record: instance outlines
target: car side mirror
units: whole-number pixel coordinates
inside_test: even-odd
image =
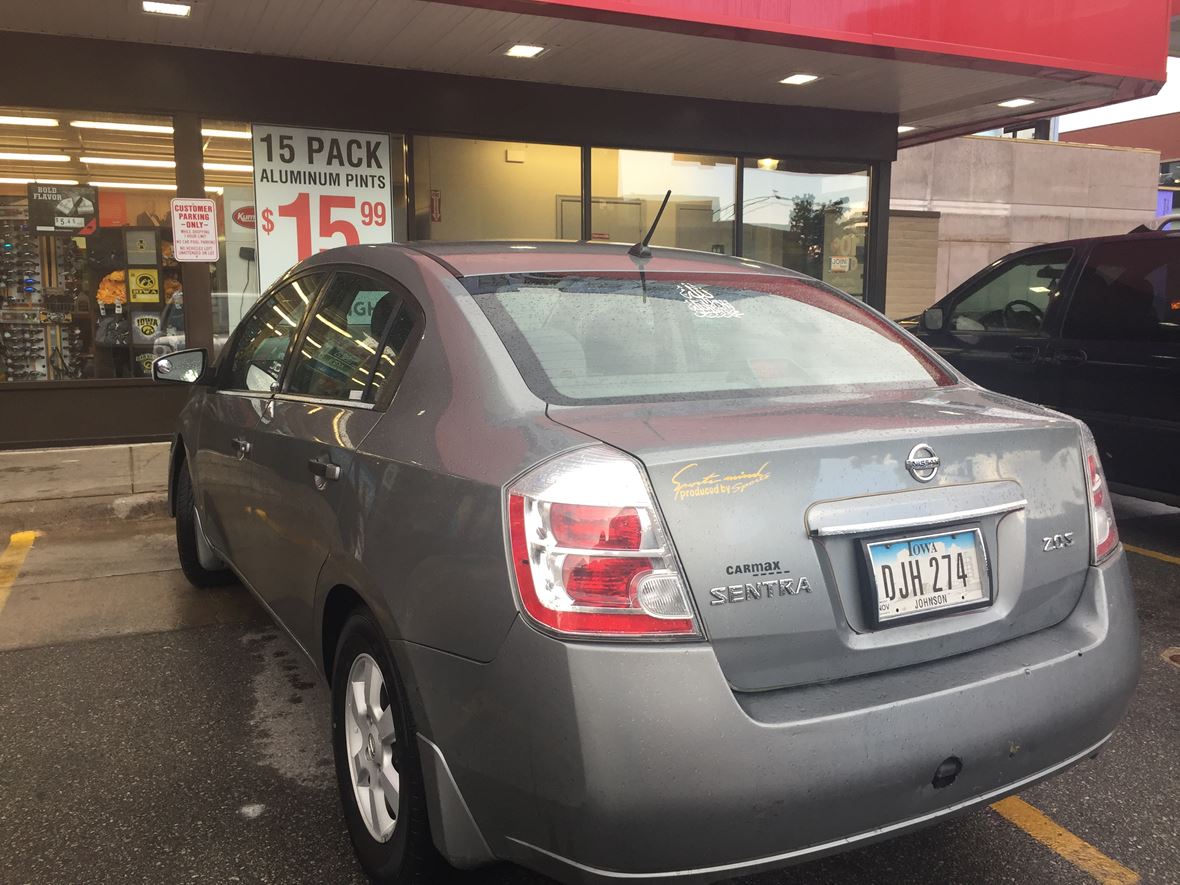
[[[942,329],[944,325],[944,316],[942,308],[927,308],[922,315],[922,326],[926,329],[932,331],[937,331]]]
[[[151,377],[156,381],[175,383],[196,383],[204,373],[208,359],[206,350],[201,347],[173,352],[155,359],[152,364]]]

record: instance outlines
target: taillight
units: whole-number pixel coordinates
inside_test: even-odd
[[[545,462],[514,483],[507,492],[507,516],[516,585],[525,614],[538,624],[558,633],[591,637],[670,638],[701,636],[683,578],[642,469],[632,458],[604,446],[593,446]]]
[[[1083,451],[1085,475],[1087,483],[1088,501],[1091,523],[1092,557],[1094,564],[1098,564],[1113,552],[1118,545],[1119,539],[1109,489],[1106,483],[1095,441],[1089,430],[1083,426]]]

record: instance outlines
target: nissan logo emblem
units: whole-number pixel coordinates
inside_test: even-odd
[[[936,475],[940,466],[940,459],[928,444],[923,443],[913,446],[905,462],[905,466],[909,472],[917,481],[925,483],[931,481]]]

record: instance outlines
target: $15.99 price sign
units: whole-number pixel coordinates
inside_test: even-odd
[[[252,127],[254,178],[257,224],[259,277],[263,290],[294,264],[320,251],[338,246],[392,242],[395,238],[391,197],[391,156],[389,135],[383,134],[256,125]]]

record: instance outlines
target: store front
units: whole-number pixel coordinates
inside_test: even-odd
[[[770,104],[689,94],[669,95],[520,80],[96,39],[0,32],[0,45],[13,70],[43,70],[40,59],[70,57],[70,74],[52,71],[6,83],[0,114],[0,448],[161,439],[169,432],[186,391],[151,384],[151,358],[190,345],[217,351],[261,291],[298,259],[338,244],[413,240],[546,239],[632,242],[642,237],[667,189],[673,198],[652,243],[751,258],[811,273],[883,310],[890,171],[904,127],[898,108],[845,99],[832,106]],[[188,261],[189,238],[200,233],[187,208],[208,199],[207,236],[211,253]],[[970,125],[941,107],[944,131]],[[619,25],[576,23],[596,37]],[[728,52],[747,52],[737,40],[710,40]],[[1103,96],[1127,87],[1120,79]]]

